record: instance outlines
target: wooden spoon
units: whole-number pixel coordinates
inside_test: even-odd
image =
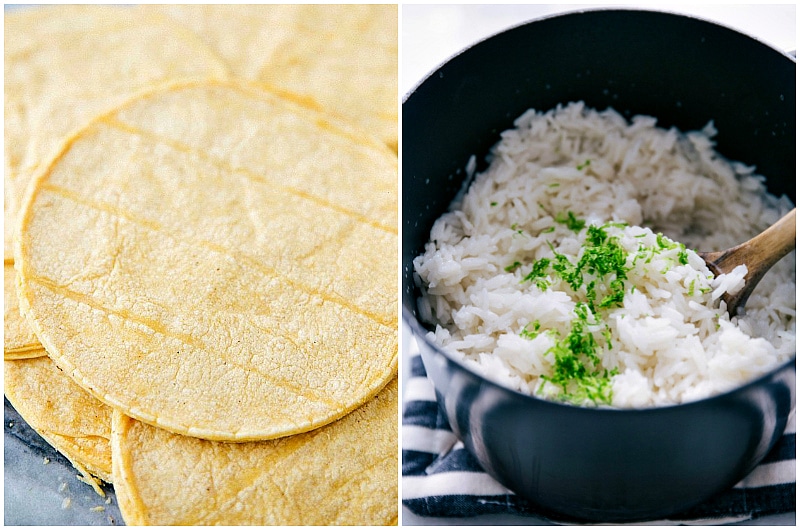
[[[746,242],[726,250],[715,252],[698,252],[715,276],[731,272],[736,266],[744,264],[748,270],[744,277],[745,285],[742,290],[733,295],[725,294],[721,297],[726,303],[730,316],[734,316],[739,313],[744,314],[744,306],[749,296],[764,274],[777,262],[796,247],[796,208],[792,210],[774,224],[758,235]]]

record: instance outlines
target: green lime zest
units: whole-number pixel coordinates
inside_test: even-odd
[[[520,336],[532,340],[538,336],[541,328],[539,320],[529,323],[524,327],[520,333]]]
[[[587,305],[578,303],[575,310],[577,318],[572,321],[570,333],[562,339],[557,340],[547,352],[553,355],[554,363],[552,375],[542,375],[542,379],[561,388],[557,398],[567,402],[582,404],[588,401],[597,404],[610,404],[612,399],[611,377],[616,374],[616,370],[609,371],[600,367],[599,347],[594,336],[588,329],[588,322],[591,312]]]
[[[562,213],[556,216],[555,221],[566,226],[571,230],[577,233],[581,231],[586,224],[586,220],[578,219],[572,211],[568,211],[566,215]]]

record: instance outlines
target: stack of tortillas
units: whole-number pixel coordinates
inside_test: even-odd
[[[48,7],[13,10],[5,13],[5,394],[20,414],[89,480],[111,482],[127,524],[397,524],[397,6],[269,6]]]

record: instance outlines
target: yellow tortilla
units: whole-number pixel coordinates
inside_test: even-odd
[[[15,282],[16,277],[13,264],[6,262],[4,266],[4,360],[31,358],[45,356],[46,352],[31,329],[20,314]]]
[[[111,435],[111,409],[89,395],[58,369],[47,356],[31,359],[4,362],[4,389],[6,397],[29,425],[57,450],[69,459],[89,483],[99,491],[96,481],[92,477],[108,482],[112,481],[112,469],[110,439]]]
[[[217,440],[240,441],[268,439],[306,431],[336,420],[372,398],[397,372],[397,159],[387,147],[349,126],[247,84],[220,81],[178,84],[145,93],[98,119],[74,136],[32,187],[23,207],[16,256],[21,308],[50,355],[62,369],[97,398],[135,418],[181,434]]]
[[[174,434],[142,423],[115,411],[112,432],[113,467],[115,490],[121,512],[128,525],[397,525],[397,382],[396,378],[377,397],[339,421],[311,432],[270,441],[235,444],[202,440]]]
[[[192,33],[183,29],[164,17],[150,15],[138,9],[92,5],[62,5],[25,9],[14,9],[4,12],[4,140],[5,156],[4,179],[5,259],[11,258],[11,237],[16,211],[27,184],[39,168],[57,151],[64,136],[84,124],[97,113],[125,101],[131,94],[154,84],[173,79],[227,76],[228,70],[224,63]]]
[[[158,6],[154,7],[194,31],[226,60],[235,75],[249,80],[258,81],[304,96],[326,110],[339,115],[373,134],[397,152],[397,84],[398,68],[397,31],[398,21],[396,5],[304,5],[207,5],[193,4]]]

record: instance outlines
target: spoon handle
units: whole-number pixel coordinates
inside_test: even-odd
[[[796,247],[796,208],[792,210],[763,232],[746,242],[732,248],[717,252],[698,253],[706,260],[709,267],[716,276],[732,271],[737,265],[746,264],[748,271],[745,276],[745,287],[735,295],[724,295],[723,299],[727,304],[729,313],[733,316],[743,307],[752,291],[763,276],[772,266]]]

